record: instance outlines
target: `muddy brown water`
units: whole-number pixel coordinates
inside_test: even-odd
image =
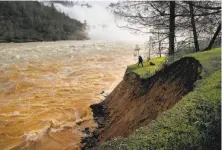
[[[100,92],[103,91],[110,92],[119,82],[123,76],[127,65],[134,63],[137,61],[133,54],[134,44],[119,42],[87,41],[61,41],[57,42],[44,42],[22,43],[1,43],[0,46],[0,149],[36,149],[40,150],[49,149],[79,149],[80,136],[84,136],[81,131],[85,126],[95,127],[95,123],[92,120],[92,115],[89,106],[94,103],[98,103],[101,99]]]

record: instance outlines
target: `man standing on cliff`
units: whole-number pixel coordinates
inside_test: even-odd
[[[140,55],[138,58],[138,68],[140,63],[141,64],[143,68],[143,59]]]

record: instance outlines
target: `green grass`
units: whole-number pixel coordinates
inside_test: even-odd
[[[138,64],[134,64],[127,67],[126,73],[133,72],[134,72],[140,75],[142,77],[140,78],[145,78],[149,77],[154,74],[156,70],[160,69],[161,65],[165,62],[166,58],[162,57],[156,57],[158,58],[154,58],[149,61],[144,61],[143,63],[143,67],[140,65],[138,68]],[[154,63],[155,65],[152,66],[151,64],[150,66],[150,62]]]
[[[202,76],[203,75],[209,75],[209,73],[214,71],[220,68],[221,62],[220,63],[221,57],[221,48],[216,48],[209,51],[201,52],[194,53],[183,56],[184,57],[189,56],[194,57],[198,60],[199,60],[203,67],[204,68]],[[154,74],[156,71],[160,70],[163,64],[165,63],[168,65],[170,65],[173,61],[167,61],[167,59],[171,59],[173,58],[160,57],[156,57],[158,58],[153,58],[149,61],[144,61],[144,65],[142,68],[141,64],[138,68],[138,64],[134,64],[127,67],[126,73],[134,72],[138,74],[142,78],[147,78]],[[152,62],[156,65],[152,66],[148,63]],[[175,61],[179,59],[178,58],[174,60]]]
[[[197,58],[195,59],[199,60],[203,67],[203,69],[202,76],[205,77],[203,76],[208,76],[213,72],[219,70],[217,69],[221,69],[221,48],[216,48],[214,49],[213,49],[209,51],[194,53],[188,55],[186,56],[191,56]]]
[[[98,149],[109,150],[149,150],[147,149],[166,150],[170,149],[173,150],[189,149],[212,150],[221,149],[220,143],[221,125],[221,104],[220,106],[221,98],[221,74],[220,70],[221,58],[221,48],[217,48],[209,51],[203,52],[194,53],[187,56],[192,56],[199,60],[203,67],[204,71],[202,75],[203,79],[198,81],[194,90],[185,96],[171,109],[165,112],[161,115],[157,117],[157,119],[153,121],[148,125],[144,127],[140,127],[134,134],[126,138],[120,137],[107,142],[100,146]],[[138,69],[132,70],[134,71]]]

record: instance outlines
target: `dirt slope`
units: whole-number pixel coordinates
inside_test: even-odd
[[[132,133],[139,127],[146,125],[154,119],[160,114],[173,106],[186,94],[193,89],[195,81],[200,77],[201,65],[197,60],[192,57],[185,57],[175,62],[169,66],[156,73],[156,74],[147,79],[142,79],[136,74],[132,72],[125,75],[123,80],[119,84],[107,98],[102,102],[91,106],[94,116],[94,118],[98,124],[98,129],[93,132],[91,136],[88,137],[85,148],[93,147],[106,141],[118,136],[126,136]]]

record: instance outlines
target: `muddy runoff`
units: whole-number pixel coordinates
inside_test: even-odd
[[[0,149],[35,149],[39,150],[54,149],[79,149],[80,143],[80,138],[85,134],[80,131],[87,127],[97,127],[92,118],[92,114],[89,105],[100,102],[104,97],[99,93],[110,93],[115,86],[120,82],[128,65],[136,62],[137,60],[133,55],[134,44],[118,42],[88,41],[61,41],[57,42],[44,42],[22,43],[4,43],[0,44]]]

